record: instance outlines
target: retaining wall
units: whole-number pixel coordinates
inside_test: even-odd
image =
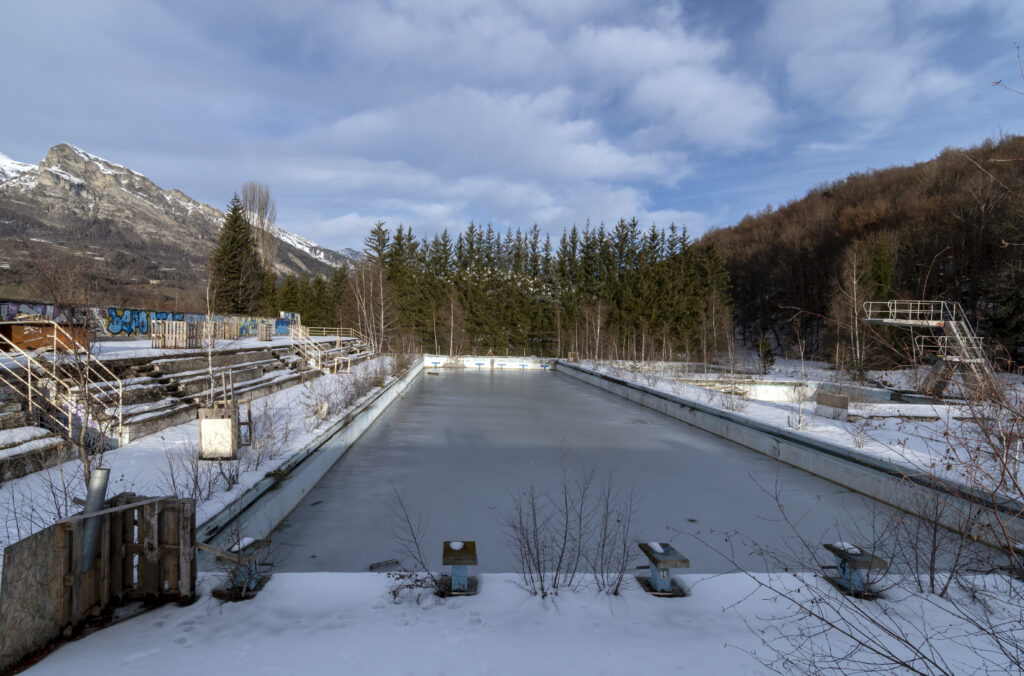
[[[1017,517],[1024,512],[1024,506],[1008,498],[993,504],[987,497],[962,484],[936,478],[914,467],[895,463],[799,431],[780,428],[758,420],[594,371],[559,359],[555,367],[557,371],[788,464],[904,511],[930,520],[934,519],[936,500],[942,500],[946,507],[938,521],[944,526],[959,532],[967,530],[968,534],[997,546],[1006,544],[1006,538],[990,535],[1004,530],[1014,542],[1024,541],[1024,523]],[[973,527],[965,528],[965,515],[978,513],[978,503],[988,505]]]
[[[472,370],[508,370],[512,371],[527,370],[539,370],[552,367],[555,360],[548,358],[508,356],[504,357],[463,355],[452,357],[445,355],[424,354],[423,359],[426,368],[464,368]]]
[[[424,368],[421,358],[398,380],[337,422],[299,452],[198,528],[197,540],[221,549],[229,549],[240,537],[267,538],[346,451],[408,387]],[[201,568],[210,569],[212,556],[205,552],[200,552],[199,563]]]

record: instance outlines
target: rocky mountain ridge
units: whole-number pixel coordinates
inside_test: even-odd
[[[69,144],[63,143],[51,148],[38,166],[22,163],[0,154],[0,208],[7,214],[47,226],[51,230],[73,236],[75,230],[88,229],[92,234],[89,244],[93,248],[121,248],[145,257],[147,250],[158,251],[164,260],[169,253],[179,250],[184,254],[178,260],[201,264],[213,250],[224,216],[220,210],[197,201],[177,189],[163,189],[136,171],[96,156]],[[329,274],[332,268],[350,265],[353,257],[318,245],[306,238],[281,230],[278,234],[280,241],[275,267],[278,272],[304,275]],[[8,235],[0,228],[0,235]]]

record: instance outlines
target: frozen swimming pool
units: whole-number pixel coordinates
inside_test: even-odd
[[[836,523],[871,519],[872,502],[843,488],[556,372],[443,371],[436,375],[423,374],[350,449],[271,536],[281,552],[278,571],[365,571],[370,563],[396,557],[395,545],[388,533],[392,520],[393,486],[402,491],[411,510],[429,521],[427,548],[434,566],[439,567],[443,539],[477,540],[481,572],[515,571],[515,560],[506,543],[505,520],[512,504],[511,494],[531,484],[548,486],[560,480],[563,463],[573,477],[593,467],[600,482],[610,475],[619,490],[635,489],[638,500],[633,527],[638,541],[669,540],[691,560],[691,572],[731,571],[732,565],[700,544],[693,535],[722,545],[725,532],[741,531],[774,548],[782,546],[793,531],[783,522],[773,494],[778,485],[783,507],[809,541],[856,540],[856,534],[836,530]],[[736,559],[748,570],[765,570],[765,562],[740,548]]]

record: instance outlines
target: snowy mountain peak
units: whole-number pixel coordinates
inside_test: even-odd
[[[36,170],[36,166],[14,160],[5,155],[0,152],[0,184],[7,182],[25,174]]]
[[[0,155],[0,206],[13,209],[46,225],[74,229],[101,222],[107,227],[131,232],[125,239],[135,242],[140,251],[156,242],[166,248],[181,248],[191,254],[207,251],[216,241],[224,216],[220,210],[196,201],[181,191],[163,189],[141,174],[67,143],[62,143],[51,147],[37,167]],[[280,272],[304,275],[327,273],[331,268],[347,267],[353,257],[349,254],[328,249],[294,233],[278,229],[277,236],[282,242],[275,267]]]
[[[58,149],[61,153],[66,148],[78,156],[95,164],[105,173],[119,173],[128,172],[144,178],[144,176],[122,165],[110,161],[90,153],[76,146],[65,142],[51,148],[51,152]]]

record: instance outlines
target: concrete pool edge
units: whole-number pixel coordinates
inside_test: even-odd
[[[342,418],[279,467],[245,491],[215,515],[197,527],[197,540],[214,547],[227,549],[240,537],[266,538],[304,498],[309,491],[355,442],[388,408],[422,372],[424,363],[421,357],[411,365],[404,375]],[[209,569],[212,556],[205,552],[200,552],[200,569]]]
[[[966,486],[953,481],[936,479],[915,468],[884,461],[856,449],[816,438],[808,434],[781,428],[731,412],[625,380],[559,359],[555,364],[556,371],[715,435],[901,510],[925,518],[930,504],[933,511],[935,499],[948,500],[949,507],[939,519],[940,524],[955,531],[961,531],[963,514],[974,513],[978,508],[959,496],[975,494]],[[1018,517],[1024,511],[1024,507],[1007,498],[994,506],[996,510],[986,509],[979,519],[982,523],[968,534],[998,546],[987,533],[1004,531],[1015,541],[1024,541],[1024,525]],[[979,496],[978,500],[985,501],[988,496]]]

